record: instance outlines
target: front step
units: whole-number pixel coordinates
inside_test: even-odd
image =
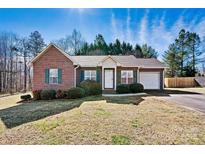
[[[102,93],[105,94],[116,94],[116,91],[115,90],[111,90],[105,89],[107,90],[103,90]]]

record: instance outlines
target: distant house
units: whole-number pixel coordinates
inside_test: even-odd
[[[32,60],[33,70],[33,90],[44,89],[67,89],[78,86],[80,82],[87,79],[94,80],[102,84],[102,90],[108,90],[115,91],[117,85],[122,84],[129,84],[134,82],[138,82],[143,84],[145,89],[154,89],[158,90],[163,89],[164,85],[164,73],[165,65],[156,59],[152,58],[148,59],[140,58],[136,58],[132,55],[110,56],[71,56],[62,51],[60,48],[53,44],[51,44]]]

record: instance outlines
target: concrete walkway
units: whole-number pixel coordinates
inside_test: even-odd
[[[148,95],[145,93],[129,93],[127,94],[102,94],[102,96],[109,97],[116,97],[129,96],[137,96]]]
[[[190,109],[199,111],[205,113],[205,95],[201,94],[170,94],[169,96],[159,97],[166,100],[170,102],[172,102],[185,107]]]

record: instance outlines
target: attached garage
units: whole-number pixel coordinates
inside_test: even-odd
[[[161,88],[160,72],[140,72],[140,76],[139,77],[140,83],[144,85],[144,89],[161,89],[160,86]]]

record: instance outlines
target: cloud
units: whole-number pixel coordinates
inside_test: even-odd
[[[122,41],[123,41],[125,37],[124,38],[125,32],[123,30],[123,24],[120,23],[116,18],[114,13],[112,13],[111,16],[111,26],[112,40],[118,39]]]
[[[132,42],[133,40],[132,39],[131,32],[132,34],[130,24],[131,21],[130,10],[130,9],[127,9],[127,13],[126,26],[126,30],[127,28],[126,33],[126,41],[133,43]]]
[[[140,44],[143,44],[148,43],[148,11],[146,10],[145,14],[141,20],[140,24],[140,28],[138,34],[139,38],[138,36],[139,40],[138,38]]]
[[[118,20],[115,15],[116,14],[112,13],[111,22],[111,30],[113,38],[113,40],[117,38],[123,41],[131,42],[133,44],[137,43],[142,45],[142,44],[146,43],[154,48],[158,51],[160,56],[159,58],[161,59],[163,54],[167,50],[169,45],[174,42],[175,38],[177,37],[180,30],[183,29],[193,32],[195,32],[200,35],[201,38],[205,37],[205,17],[202,18],[201,15],[195,15],[192,19],[192,16],[187,16],[187,14],[188,10],[183,10],[176,20],[171,22],[169,20],[169,16],[167,16],[167,14],[166,9],[163,13],[155,14],[150,14],[152,13],[148,11],[150,10],[145,10],[144,14],[142,16],[141,20],[134,20],[131,15],[130,10],[131,9],[127,9],[127,13],[126,20]],[[131,23],[136,23],[137,27],[135,28],[131,28]],[[122,28],[125,27],[124,29]]]

